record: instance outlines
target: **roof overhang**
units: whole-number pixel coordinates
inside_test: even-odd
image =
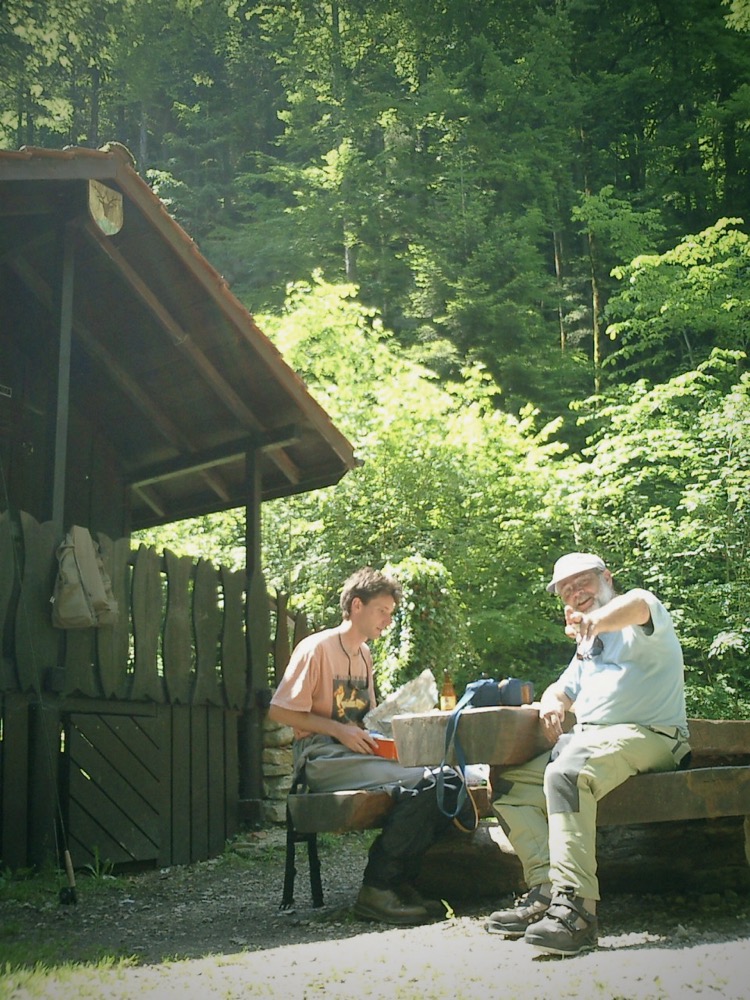
[[[248,453],[259,463],[262,500],[283,497],[334,484],[357,464],[352,447],[215,270],[135,170],[129,152],[116,143],[99,150],[71,148],[60,151],[26,148],[0,154],[0,262],[56,327],[63,248],[67,239],[73,259],[71,399],[85,408],[111,442],[130,492],[133,529],[244,505],[248,496]]]

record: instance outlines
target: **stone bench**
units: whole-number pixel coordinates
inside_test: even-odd
[[[750,863],[750,722],[690,720],[692,759],[689,769],[665,773],[648,773],[633,776],[601,800],[596,814],[599,828],[693,820],[711,820],[723,817],[744,817],[745,858]],[[287,855],[282,910],[293,907],[296,843],[307,843],[313,907],[324,905],[317,845],[317,833],[339,833],[380,828],[393,803],[387,791],[343,791],[339,792],[290,794],[287,801]],[[548,748],[535,711],[525,708],[474,709],[462,715],[460,733],[468,763],[490,763],[491,779],[505,768],[524,761]],[[447,713],[429,713],[423,716],[402,716],[393,721],[400,761],[408,766],[421,765],[429,758],[439,761],[442,757]],[[481,818],[492,817],[491,788],[482,786],[472,789]]]

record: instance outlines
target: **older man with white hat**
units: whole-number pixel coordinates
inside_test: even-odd
[[[492,913],[485,926],[490,933],[521,938],[543,952],[570,956],[597,945],[599,884],[596,875],[596,812],[599,799],[637,772],[674,770],[689,760],[682,652],[668,611],[652,592],[638,588],[617,595],[610,570],[598,555],[572,551],[556,561],[547,590],[563,601],[566,634],[576,642],[576,652],[560,678],[546,689],[540,701],[540,718],[555,747],[525,764],[505,770],[496,786],[493,807],[522,864],[528,891],[513,908]],[[564,717],[572,709],[577,721],[572,731],[563,735]]]

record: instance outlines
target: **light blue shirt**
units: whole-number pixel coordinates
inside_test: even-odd
[[[634,723],[650,727],[677,726],[686,739],[688,735],[684,691],[684,665],[681,647],[668,612],[661,602],[649,591],[639,589],[636,593],[648,603],[653,630],[643,626],[628,626],[618,632],[600,633],[603,650],[589,659],[573,658],[558,681],[573,702],[577,722],[599,724]]]

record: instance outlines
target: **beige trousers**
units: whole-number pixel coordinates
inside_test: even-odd
[[[599,900],[596,854],[596,813],[598,800],[635,773],[676,770],[678,758],[674,753],[675,739],[634,724],[579,727],[561,739],[555,748],[522,765],[503,770],[501,782],[495,782],[493,808],[522,864],[527,887],[550,881],[554,890],[571,889],[582,898]]]

